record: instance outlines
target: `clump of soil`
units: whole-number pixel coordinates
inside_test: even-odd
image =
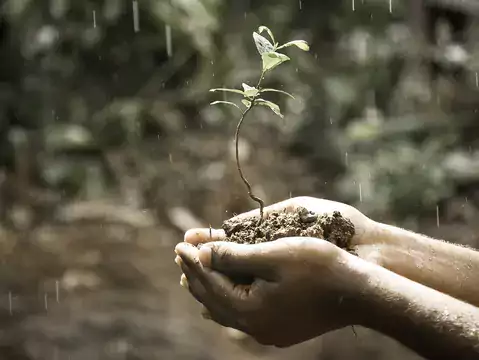
[[[335,212],[331,215],[320,215],[307,210],[306,208],[301,207],[293,212],[279,211],[270,213],[259,225],[259,219],[257,218],[239,220],[235,218],[227,220],[223,223],[222,227],[226,234],[226,241],[249,244],[254,244],[277,240],[279,238],[300,236],[305,237],[317,237],[328,241],[344,249],[349,249],[351,240],[355,232],[354,226],[350,220],[342,216],[340,212]]]

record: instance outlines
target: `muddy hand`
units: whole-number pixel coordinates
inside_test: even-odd
[[[375,232],[376,223],[367,217],[355,208],[346,204],[328,200],[311,197],[295,197],[264,208],[264,216],[267,217],[272,211],[293,211],[299,207],[303,207],[319,215],[323,214],[327,214],[331,215],[334,211],[339,211],[342,215],[350,220],[355,225],[355,234],[350,245],[355,246],[359,245],[368,237]],[[225,235],[223,231],[219,229],[191,229],[185,233],[184,241],[191,244],[196,245],[203,243],[214,241],[219,241],[224,239]],[[237,215],[236,218],[243,218],[259,217],[259,209]]]
[[[179,243],[175,249],[179,257],[177,262],[182,268],[189,292],[207,309],[210,319],[224,326],[235,328],[248,334],[263,344],[284,347],[305,341],[325,333],[354,323],[354,299],[359,292],[353,264],[361,260],[328,242],[311,238],[286,238],[271,242],[252,245],[247,245],[225,242],[213,242],[205,244],[200,249],[188,243]],[[250,286],[237,285],[224,275],[225,272],[233,272],[238,275],[250,276],[255,279]]]

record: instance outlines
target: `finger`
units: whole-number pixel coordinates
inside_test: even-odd
[[[188,289],[191,294],[199,303],[203,304],[202,313],[203,317],[214,321],[223,326],[240,328],[236,319],[238,318],[234,305],[236,300],[242,298],[242,295],[237,295],[238,291],[235,293],[233,284],[225,277],[218,273],[205,275],[210,277],[208,284],[209,291],[207,291],[203,283],[198,276],[198,272],[188,266],[187,263],[182,261],[180,266],[183,272],[182,279],[187,279]]]
[[[187,278],[185,274],[182,274],[180,278],[180,285],[185,288],[188,289],[189,289],[189,284]]]
[[[266,280],[274,280],[278,264],[278,260],[285,247],[280,243],[273,242],[258,244],[242,244],[226,242],[216,242],[206,244],[198,250],[201,263],[205,266],[228,275],[247,275]]]
[[[212,313],[205,307],[203,307],[203,309],[201,313],[203,318],[206,320],[209,320],[214,322],[221,326],[225,327],[226,328],[233,328],[238,329],[243,328],[234,318],[230,317],[226,317],[217,313]]]
[[[194,245],[198,245],[204,243],[214,241],[221,241],[225,239],[225,235],[224,231],[220,229],[200,228],[191,229],[186,232],[184,236],[184,242]]]
[[[182,268],[190,282],[192,278],[199,280],[208,291],[214,291],[216,295],[221,294],[223,297],[225,294],[231,296],[231,289],[233,289],[233,284],[227,284],[223,281],[215,282],[218,274],[212,274],[213,271],[204,268],[200,260],[200,250],[192,245],[187,243],[181,243],[176,246],[175,250],[181,259]]]
[[[202,293],[197,292],[196,294],[201,302],[207,306],[211,304],[210,309],[218,304],[227,308],[234,310],[241,308],[243,306],[242,302],[247,301],[249,293],[247,287],[239,287],[225,275],[219,272],[203,266],[199,258],[200,250],[190,244],[184,243],[179,243],[175,249],[180,257],[183,263],[182,267],[188,279],[190,289],[195,291],[194,287],[197,286],[192,282],[197,280],[202,284],[206,292]]]
[[[207,297],[206,290],[201,282],[194,272],[183,262],[181,260],[180,266],[183,273],[180,280],[180,285],[188,290],[195,300],[202,304],[205,309],[204,303],[205,304]]]

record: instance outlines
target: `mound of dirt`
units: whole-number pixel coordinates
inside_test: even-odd
[[[222,227],[226,234],[226,241],[249,244],[254,244],[277,240],[281,238],[298,236],[305,237],[314,237],[324,239],[344,249],[349,249],[351,240],[355,232],[354,226],[350,220],[342,216],[340,212],[335,212],[331,215],[325,214],[319,215],[302,207],[293,212],[279,211],[270,213],[260,224],[260,218],[242,219],[231,219],[224,221]]]

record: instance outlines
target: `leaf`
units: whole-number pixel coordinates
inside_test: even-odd
[[[284,117],[281,113],[280,108],[277,104],[273,103],[273,102],[262,99],[256,99],[254,103],[258,105],[265,106],[269,107],[274,113],[282,118]]]
[[[260,55],[262,55],[265,53],[273,52],[274,51],[274,47],[270,42],[269,40],[255,32],[253,32],[253,36],[255,43],[255,44]]]
[[[251,101],[244,99],[241,100],[244,105],[249,108],[251,105]]]
[[[221,88],[214,88],[216,89],[211,89],[208,91],[212,92],[221,91],[237,93],[243,95],[245,95],[246,94],[242,91],[237,89]]]
[[[269,71],[286,61],[290,60],[291,59],[287,56],[283,54],[274,52],[270,52],[262,54],[263,68],[263,72]]]
[[[264,31],[266,31],[269,35],[271,38],[273,42],[273,44],[275,44],[276,45],[274,37],[272,32],[268,27],[264,26],[260,26],[258,30],[259,35],[260,34]]]
[[[242,111],[238,105],[232,102],[226,101],[215,101],[211,103],[210,104],[210,105],[214,105],[221,104],[231,105],[235,107],[241,111]]]
[[[281,90],[270,88],[265,88],[260,90],[260,93],[267,92],[276,92],[284,94],[292,98],[293,99],[295,99],[293,95],[287,92]]]
[[[259,90],[254,87],[252,87],[244,83],[242,85],[243,87],[245,96],[252,98],[253,97],[257,96],[259,92]]]
[[[291,41],[282,45],[277,48],[278,50],[284,48],[292,46],[296,46],[300,49],[304,51],[309,51],[309,46],[307,42],[303,40],[293,40],[295,41]]]

